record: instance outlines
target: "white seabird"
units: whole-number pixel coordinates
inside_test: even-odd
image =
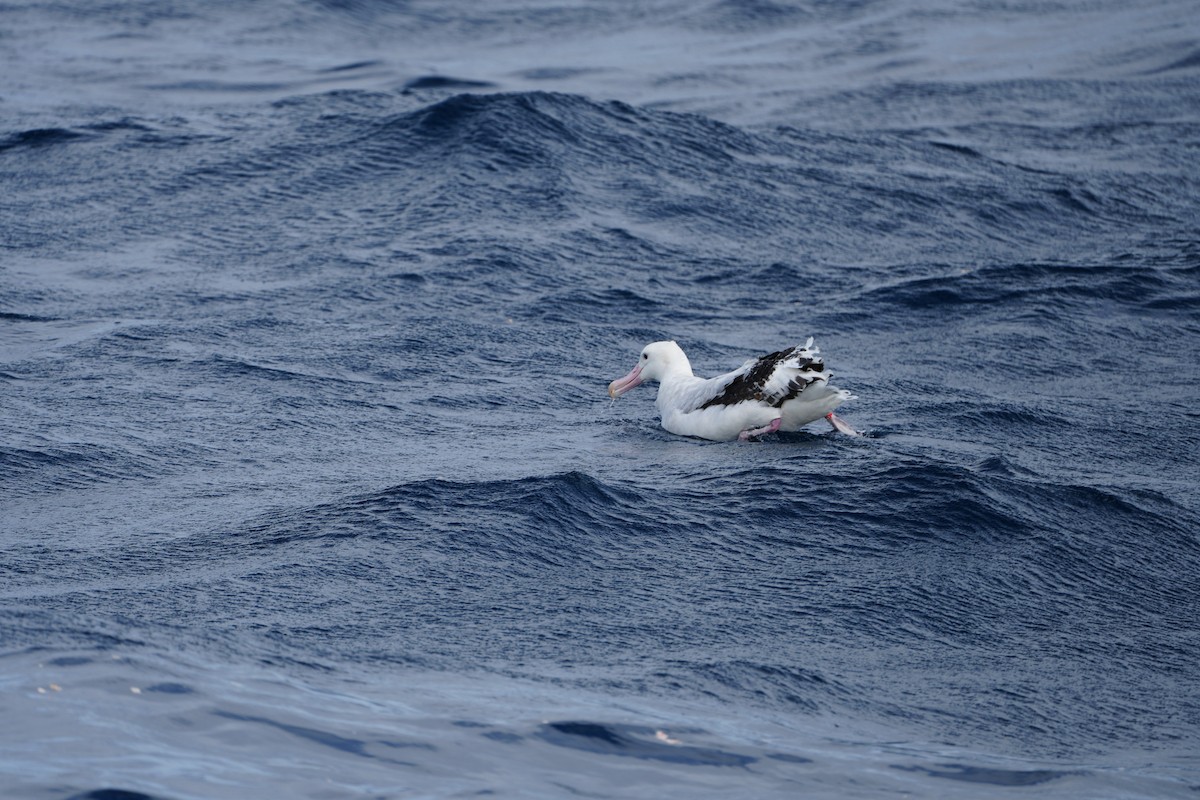
[[[747,361],[737,370],[708,379],[695,376],[687,356],[675,341],[654,342],[643,348],[638,362],[628,374],[611,382],[607,390],[613,400],[644,382],[658,381],[659,387],[656,401],[663,428],[674,434],[720,441],[749,438],[779,431],[794,431],[823,417],[837,430],[850,435],[859,435],[832,411],[852,396],[849,392],[829,385],[831,377],[810,337],[804,346],[790,348]]]

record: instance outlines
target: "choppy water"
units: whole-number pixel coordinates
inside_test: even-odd
[[[184,1],[0,5],[0,779],[5,796],[37,798],[448,797],[800,797],[1193,797],[1200,786],[1200,383],[1200,23],[1192,3],[686,3],[501,4],[277,2],[230,10]],[[677,338],[704,375],[811,336],[854,401],[843,410],[862,440],[822,428],[741,445],[682,440],[659,429],[650,389],[610,403],[604,389],[651,339]]]

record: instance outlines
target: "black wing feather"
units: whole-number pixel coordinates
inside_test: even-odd
[[[753,401],[763,402],[775,407],[780,407],[787,401],[794,398],[816,379],[800,375],[794,376],[781,391],[778,387],[773,391],[767,388],[769,380],[781,363],[796,357],[798,369],[804,372],[822,373],[825,367],[821,358],[798,356],[805,348],[793,347],[761,357],[743,373],[737,376],[725,387],[723,391],[699,407],[703,409],[715,406],[730,405]]]

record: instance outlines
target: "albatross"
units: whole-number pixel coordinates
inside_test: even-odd
[[[780,431],[794,431],[823,417],[838,431],[857,436],[857,432],[832,411],[853,395],[829,384],[831,377],[810,337],[803,346],[792,347],[749,360],[736,370],[708,379],[694,375],[686,354],[675,341],[660,341],[646,345],[641,352],[638,362],[628,374],[611,382],[607,390],[613,401],[643,383],[657,381],[659,385],[656,402],[664,429],[674,434],[719,441],[744,440]]]

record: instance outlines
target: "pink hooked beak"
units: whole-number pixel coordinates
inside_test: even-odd
[[[623,394],[641,384],[641,374],[642,368],[639,363],[626,375],[611,382],[608,387],[608,392],[610,396],[614,400]]]

